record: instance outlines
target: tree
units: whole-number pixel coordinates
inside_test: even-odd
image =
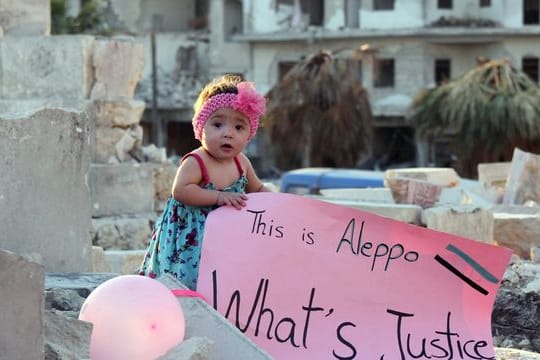
[[[67,15],[67,7],[66,0],[51,0],[51,34],[79,34],[81,33],[108,36],[112,34],[105,19],[106,17],[105,9],[107,5],[103,0],[89,0],[83,1],[79,14],[75,17]]]
[[[452,144],[458,157],[458,171],[462,176],[475,177],[477,173],[477,163],[485,162],[510,161],[515,147],[532,152],[539,150],[538,140],[540,140],[540,88],[524,73],[515,69],[507,59],[479,61],[476,67],[459,77],[437,87],[419,93],[413,103],[413,114],[409,120],[415,126],[417,133],[421,138],[430,139],[446,134],[452,134]]]
[[[329,51],[320,51],[295,65],[268,94],[268,102],[267,113],[263,119],[264,129],[268,134],[274,151],[276,164],[282,170],[310,166],[354,167],[361,156],[369,152],[372,127],[372,116],[367,94],[358,78],[358,57],[346,60],[334,59]]]

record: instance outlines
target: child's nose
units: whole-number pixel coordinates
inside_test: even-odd
[[[233,133],[233,127],[229,126],[225,126],[224,129],[224,135],[228,137],[231,137]]]

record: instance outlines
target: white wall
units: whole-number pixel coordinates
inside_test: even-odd
[[[503,9],[502,23],[506,27],[511,28],[515,28],[523,26],[523,2],[514,0],[499,0],[504,2]]]
[[[228,41],[228,36],[224,33],[225,25],[224,17],[226,13],[225,0],[211,0],[209,3],[210,6],[209,11],[210,43],[208,55],[208,59],[212,76],[233,72],[243,74],[249,77],[252,61],[249,44],[246,42],[236,42]],[[249,21],[247,17],[249,15],[250,7],[255,5],[245,0],[242,5],[242,10],[244,13],[244,33]],[[262,0],[261,5],[268,0]],[[256,3],[260,5],[258,0]]]
[[[244,0],[244,9],[247,19],[244,23],[245,27],[244,31],[250,33],[264,33],[276,31],[287,27],[286,17],[292,16],[293,10],[293,6],[281,4],[278,7],[276,12],[273,0]]]
[[[195,17],[195,7],[194,0],[141,0],[140,16],[138,23],[139,29],[146,31],[150,31],[152,28],[152,21],[153,15],[161,16],[163,20],[162,23],[161,31],[184,31],[189,29],[188,23]]]
[[[385,29],[408,28],[420,27],[423,26],[423,1],[415,0],[396,0],[394,10],[390,10],[386,11],[380,10],[375,11],[366,7],[364,0],[362,3],[362,8],[360,11],[360,27],[364,29]],[[431,2],[435,3],[435,0],[427,0]]]
[[[179,47],[198,46],[206,50],[208,46],[202,42],[198,43],[188,37],[188,34],[182,33],[156,33],[156,58],[159,67],[167,73],[172,73],[175,69],[177,65],[177,54]],[[137,38],[137,40],[144,42],[145,52],[145,64],[143,74],[143,78],[151,77],[152,66],[151,59],[151,43],[150,34],[143,37]]]
[[[345,26],[345,0],[335,0],[333,1],[325,1],[324,14],[324,20],[325,28],[332,30],[337,30]]]
[[[448,17],[467,18],[476,18],[489,19],[501,22],[506,7],[504,1],[506,0],[491,0],[491,7],[486,7],[480,8],[478,0],[453,0],[453,9],[437,9],[437,1],[429,0],[426,3],[426,24],[429,24],[437,20],[441,17],[450,18]],[[516,7],[521,1],[512,0],[512,6]]]

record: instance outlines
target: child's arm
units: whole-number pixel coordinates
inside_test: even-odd
[[[183,161],[178,169],[173,183],[172,192],[173,197],[180,202],[187,205],[203,207],[217,205],[231,205],[236,208],[240,208],[245,205],[246,196],[242,194],[230,194],[215,190],[201,188],[200,184],[203,180],[201,171],[198,163],[196,159],[190,156]]]
[[[252,165],[249,159],[242,152],[241,156],[243,160],[243,163],[246,169],[246,175],[248,182],[246,189],[246,193],[259,192],[272,192],[272,189],[268,188],[258,177],[254,170]]]

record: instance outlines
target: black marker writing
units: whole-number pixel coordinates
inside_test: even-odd
[[[255,214],[252,225],[251,234],[261,234],[265,236],[273,237],[278,238],[284,238],[284,227],[280,225],[274,225],[274,221],[272,218],[268,223],[268,220],[263,221],[263,215],[267,210],[261,210],[257,211],[249,209],[245,211]]]
[[[412,358],[419,359],[419,358],[426,359],[434,358],[451,360],[452,359],[486,359],[495,360],[490,356],[484,355],[482,349],[487,350],[487,341],[470,339],[466,340],[460,339],[460,334],[456,331],[452,329],[451,316],[451,312],[447,313],[445,329],[432,332],[436,335],[431,338],[424,337],[419,339],[415,339],[413,334],[409,332],[404,336],[406,327],[404,324],[406,318],[413,318],[415,314],[406,313],[394,310],[387,309],[387,313],[397,316],[396,329],[396,336],[401,360]]]
[[[383,242],[376,244],[373,252],[374,243],[367,241],[364,242],[362,238],[364,231],[365,222],[361,221],[360,229],[357,239],[355,236],[355,231],[356,221],[353,217],[349,222],[337,246],[336,253],[339,253],[342,246],[344,245],[349,248],[352,253],[357,256],[361,255],[367,258],[372,258],[371,271],[375,269],[378,261],[384,261],[384,266],[383,271],[387,271],[392,261],[403,259],[408,262],[416,262],[420,255],[414,251],[405,251],[404,246],[400,244],[389,245]]]

